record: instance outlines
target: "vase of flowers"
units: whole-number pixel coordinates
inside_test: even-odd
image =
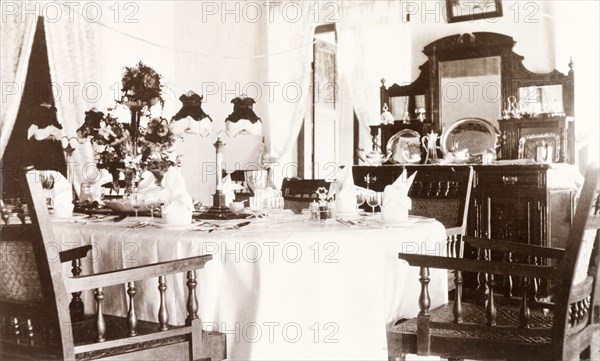
[[[140,62],[135,67],[126,67],[122,79],[122,97],[118,103],[128,106],[132,115],[130,124],[121,122],[109,112],[106,115],[95,108],[87,112],[84,123],[78,130],[79,137],[89,138],[96,154],[98,169],[105,169],[113,176],[113,187],[121,186],[119,179],[123,174],[125,193],[131,193],[138,185],[146,171],[150,171],[158,184],[170,166],[179,165],[179,158],[173,156],[171,152],[175,140],[175,136],[167,120],[161,117],[150,119],[145,127],[141,127],[140,120],[142,116],[150,117],[148,111],[149,107],[160,102],[163,106],[161,76],[151,68]]]

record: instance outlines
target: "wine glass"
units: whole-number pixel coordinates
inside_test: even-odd
[[[372,209],[372,213],[374,216],[375,212],[375,207],[380,205],[381,203],[381,199],[382,197],[380,192],[376,192],[376,193],[369,195],[367,199],[367,205],[371,207]]]
[[[132,193],[129,198],[131,206],[134,208],[136,221],[137,219],[138,221],[138,213],[139,207],[140,209],[143,204],[143,199],[141,193],[140,195],[137,191],[133,193]]]
[[[260,169],[258,170],[248,170],[244,171],[244,178],[248,187],[253,194],[255,194],[257,190],[265,189],[267,184],[268,178],[268,174],[266,170]]]
[[[159,198],[156,194],[149,194],[146,198],[146,204],[150,210],[151,215],[151,219],[153,222],[154,218],[154,212],[157,207],[162,203]]]
[[[249,207],[253,218],[258,218],[263,209],[263,203],[264,201],[262,197],[259,197],[255,196],[253,197],[249,197]]]
[[[356,205],[357,213],[361,212],[360,211],[360,206],[361,206],[365,203],[366,199],[365,195],[362,193],[357,193],[356,196]]]

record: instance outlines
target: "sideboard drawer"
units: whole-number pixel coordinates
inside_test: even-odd
[[[514,171],[516,172],[506,171],[489,171],[478,173],[478,184],[485,184],[489,187],[500,188],[507,188],[514,189],[518,188],[541,189],[545,189],[546,187],[545,172],[522,172]]]

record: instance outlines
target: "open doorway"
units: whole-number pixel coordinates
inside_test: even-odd
[[[299,169],[299,176],[306,179],[324,179],[331,180],[337,171],[340,160],[340,119],[338,102],[339,98],[339,93],[337,67],[337,36],[335,24],[327,24],[316,27],[313,46],[313,55],[310,91],[312,92],[312,106],[306,117],[300,134],[298,143],[300,152],[298,157]]]

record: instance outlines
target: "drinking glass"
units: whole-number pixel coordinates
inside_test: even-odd
[[[160,201],[159,197],[155,194],[149,194],[146,198],[146,204],[150,210],[151,215],[151,219],[153,222],[154,218],[154,212],[157,207],[161,205],[162,202]]]
[[[367,205],[371,207],[372,209],[372,213],[374,216],[375,212],[375,207],[380,205],[382,196],[380,192],[378,192],[374,194],[368,196],[367,201]]]
[[[257,190],[265,189],[267,184],[268,176],[267,170],[260,170],[248,170],[244,171],[244,177],[247,185],[251,192],[255,194]]]
[[[252,212],[253,216],[254,217],[258,217],[260,214],[263,208],[263,199],[255,196],[256,197],[249,197],[249,203],[250,211]]]
[[[138,212],[139,208],[143,205],[143,200],[142,195],[136,192],[135,192],[130,195],[130,203],[133,208],[134,208],[135,214],[136,219],[140,219],[138,217]]]
[[[362,193],[357,193],[356,196],[356,203],[357,213],[361,212],[360,211],[360,206],[361,206],[365,203],[366,199],[364,194]]]

